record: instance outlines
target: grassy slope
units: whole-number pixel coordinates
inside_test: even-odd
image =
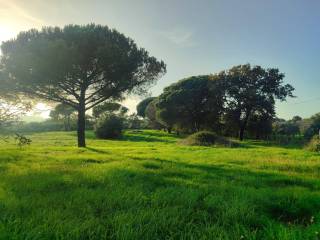
[[[320,179],[320,156],[300,149],[295,149],[265,146],[258,143],[247,142],[244,147],[236,149],[182,146],[176,143],[177,139],[164,133],[153,131],[146,131],[142,133],[127,133],[123,141],[111,141],[95,140],[89,132],[88,149],[79,149],[75,147],[75,133],[47,133],[30,135],[34,142],[31,146],[20,149],[9,143],[0,143],[0,239],[200,239],[317,239],[317,231],[320,231]]]

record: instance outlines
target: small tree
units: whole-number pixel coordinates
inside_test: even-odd
[[[145,92],[147,86],[155,82],[167,70],[164,63],[149,55],[145,49],[137,47],[134,41],[120,33],[105,26],[91,24],[86,26],[70,25],[60,28],[47,27],[39,31],[34,29],[26,32],[22,32],[14,39],[3,43],[1,47],[2,53],[0,70],[4,73],[11,84],[13,91],[20,92],[29,96],[66,104],[76,109],[78,113],[78,147],[85,147],[85,112],[106,100],[119,100],[124,98],[125,94]]]
[[[97,122],[94,129],[95,133],[98,138],[107,139],[116,139],[121,137],[122,136],[123,124],[123,119],[120,117],[114,114],[107,114],[103,116],[102,116]]]

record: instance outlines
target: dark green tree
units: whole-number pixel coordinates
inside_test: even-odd
[[[291,120],[292,122],[297,123],[303,120],[300,116],[294,116]]]
[[[304,134],[305,138],[310,139],[314,136],[317,135],[319,135],[320,131],[320,113],[318,113],[314,115],[310,118],[310,123],[306,130],[305,130]]]
[[[247,131],[249,136],[252,138],[259,139],[264,139],[271,135],[272,133],[273,127],[272,129],[273,120],[272,116],[268,115],[251,115],[248,121]]]
[[[145,99],[138,103],[137,108],[136,106],[137,114],[137,115],[144,118],[146,114],[145,113],[146,109],[150,102],[151,102],[156,98],[154,97],[149,97]]]
[[[194,76],[180,81],[164,89],[164,91],[158,98],[156,103],[157,113],[157,117],[162,124],[166,126],[169,130],[174,126],[178,129],[192,131],[192,132],[199,131],[203,129],[214,129],[218,127],[220,118],[223,112],[224,94],[222,86],[221,87],[222,81],[218,80],[217,76],[206,75],[202,76]]]
[[[275,100],[285,101],[287,97],[293,97],[292,93],[294,89],[290,84],[283,84],[284,74],[279,72],[279,70],[274,68],[264,69],[262,67],[258,66],[251,67],[250,63],[233,67],[229,70],[219,73],[220,78],[224,79],[225,85],[227,103],[226,106],[226,112],[230,119],[237,124],[239,140],[243,140],[248,121],[252,115],[258,115],[272,117],[275,115]]]
[[[92,113],[93,117],[97,119],[98,118],[103,114],[110,114],[112,113],[117,114],[124,115],[130,110],[124,106],[121,105],[121,104],[114,102],[105,102],[96,106],[92,109]]]
[[[295,122],[291,121],[276,121],[273,125],[273,132],[277,135],[290,136],[288,137],[294,136],[300,133],[300,131],[299,127]]]
[[[105,26],[91,24],[86,26],[69,25],[62,28],[54,27],[47,27],[39,31],[34,29],[26,32],[22,32],[14,39],[3,43],[1,47],[2,53],[0,69],[5,73],[15,91],[34,97],[70,105],[78,111],[78,147],[85,147],[85,115],[86,111],[107,100],[112,101],[123,99],[126,93],[144,93],[148,86],[156,81],[166,70],[165,64],[150,56],[146,50],[137,46],[133,40],[118,32]]]
[[[146,108],[145,111],[145,117],[147,118],[148,122],[148,127],[150,127],[152,129],[162,129],[165,127],[158,121],[157,117],[156,112],[157,114],[156,101],[157,103],[157,98],[154,98],[154,100],[150,102],[149,103]]]
[[[65,104],[62,103],[55,106],[55,108],[51,111],[50,112],[50,117],[53,119],[58,121],[62,120],[64,124],[64,130],[66,131],[70,131],[71,129],[71,120],[72,116],[76,111],[76,109],[69,105]]]

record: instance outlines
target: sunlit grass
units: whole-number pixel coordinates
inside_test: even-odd
[[[0,144],[0,239],[7,239],[246,239],[317,239],[317,233],[320,229],[320,155],[300,149],[286,147],[268,146],[259,142],[247,142],[238,148],[193,147],[180,145],[177,137],[158,131],[145,131],[141,132],[127,132],[123,139],[116,141],[96,140],[92,132],[87,133],[88,146],[85,150],[76,148],[76,134],[59,132],[35,134],[28,136],[33,140],[32,145],[20,149],[13,142]]]

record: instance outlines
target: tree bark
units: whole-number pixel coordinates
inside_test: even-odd
[[[77,129],[78,143],[78,147],[86,147],[85,134],[85,105],[84,103],[80,103],[79,105],[78,112],[78,124]]]
[[[246,115],[242,123],[241,125],[240,123],[240,127],[239,136],[240,141],[243,141],[244,137],[244,134],[247,124],[251,111],[252,110],[247,110]]]
[[[240,141],[243,141],[244,137],[245,126],[243,125],[240,127],[239,136]]]

